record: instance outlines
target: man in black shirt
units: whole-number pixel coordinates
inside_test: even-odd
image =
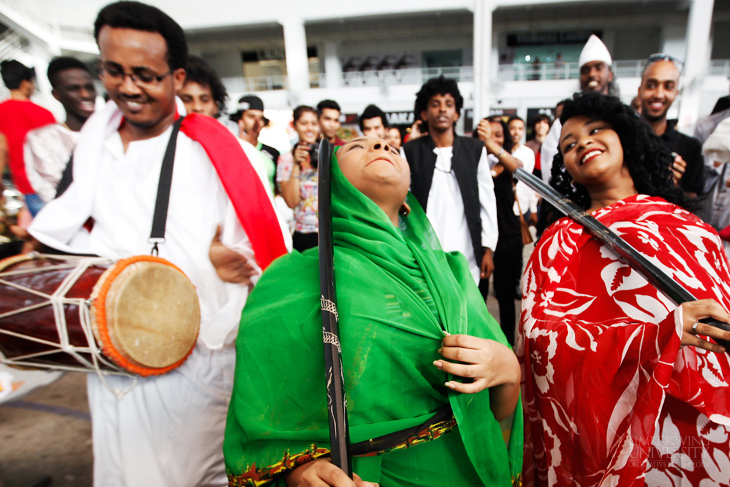
[[[678,84],[682,65],[681,61],[671,56],[663,54],[653,55],[648,59],[643,72],[641,84],[638,90],[638,95],[641,105],[641,115],[651,126],[654,133],[660,137],[663,144],[675,156],[673,167],[675,181],[682,189],[686,193],[692,196],[702,196],[704,184],[704,163],[701,151],[701,143],[696,139],[683,134],[675,130],[677,120],[667,120],[667,113],[678,94]]]

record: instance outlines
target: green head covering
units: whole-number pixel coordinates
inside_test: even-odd
[[[451,407],[458,426],[454,431],[425,444],[375,457],[354,458],[354,469],[363,479],[387,485],[457,485],[510,485],[521,469],[522,447],[522,415],[518,404],[507,448],[500,425],[489,410],[489,391],[471,395],[456,393],[442,384],[452,378],[432,365],[445,332],[464,333],[508,344],[496,321],[489,315],[462,254],[444,254],[422,209],[410,193],[407,200],[412,212],[401,217],[398,229],[381,209],[345,178],[334,155],[332,162],[332,216],[335,274],[351,441],[356,443],[421,425],[447,404]],[[223,447],[231,485],[262,485],[304,462],[327,454],[329,440],[321,324],[317,248],[281,257],[271,265],[249,297],[243,313],[238,340],[235,382]],[[454,462],[455,449],[459,447],[468,468]]]

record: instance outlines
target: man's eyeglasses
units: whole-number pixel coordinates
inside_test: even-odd
[[[684,62],[678,58],[667,54],[661,53],[656,53],[649,56],[646,61],[645,68],[657,62],[662,61],[669,61],[673,63],[681,71],[683,68]]]
[[[129,77],[132,82],[138,86],[155,86],[161,82],[164,78],[172,73],[172,69],[164,74],[156,74],[145,69],[135,69],[133,73],[128,73],[119,68],[119,67],[102,63],[99,66],[99,70],[102,76],[119,84],[123,83],[125,78]]]

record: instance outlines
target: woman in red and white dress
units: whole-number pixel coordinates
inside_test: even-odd
[[[523,368],[523,400],[525,411],[524,485],[637,486],[717,486],[730,484],[730,353],[707,337],[730,340],[730,333],[697,322],[708,317],[730,323],[730,270],[717,232],[676,203],[686,203],[671,179],[671,156],[641,120],[615,97],[584,95],[567,102],[560,120],[563,124],[559,147],[553,166],[551,184],[622,237],[700,300],[677,306],[576,222],[564,217],[546,231],[532,255],[523,278],[523,301],[517,349]]]

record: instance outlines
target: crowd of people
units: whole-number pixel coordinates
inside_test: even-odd
[[[618,100],[610,52],[596,35],[589,39],[580,55],[580,91],[560,102],[552,117],[489,116],[478,122],[470,137],[455,133],[465,103],[456,81],[442,77],[427,80],[414,97],[414,124],[406,133],[390,125],[383,109],[369,104],[357,120],[361,136],[341,140],[341,106],[334,100],[294,107],[291,125],[296,141],[284,151],[259,141],[268,121],[261,98],[243,95],[229,114],[225,85],[204,59],[188,55],[183,29],[162,10],[137,2],[116,2],[101,9],[93,26],[100,53],[99,75],[109,101],[96,109],[97,93],[88,66],[72,57],[52,59],[46,75],[67,116],[62,124],[32,100],[35,72],[17,61],[3,61],[0,69],[11,98],[0,104],[0,163],[24,197],[28,216],[11,228],[22,249],[121,258],[150,253],[150,225],[166,163],[174,164],[164,238],[154,243],[158,253],[183,271],[197,288],[201,312],[200,332],[193,352],[179,368],[155,377],[88,375],[87,386],[92,422],[95,486],[278,486],[613,485],[724,485],[730,482],[730,359],[725,349],[730,333],[704,322],[709,319],[730,323],[730,173],[730,108],[723,107],[698,125],[694,138],[679,132],[666,115],[678,95],[682,61],[662,53],[647,58],[633,109]],[[354,474],[351,478],[330,459],[328,411],[322,347],[319,241],[319,140],[333,145],[331,205],[338,316]],[[699,300],[677,304],[575,221],[564,217],[514,174],[520,169],[542,179],[619,235]],[[486,308],[491,284],[499,306],[499,321]],[[523,247],[538,239],[528,262],[523,262]]]

